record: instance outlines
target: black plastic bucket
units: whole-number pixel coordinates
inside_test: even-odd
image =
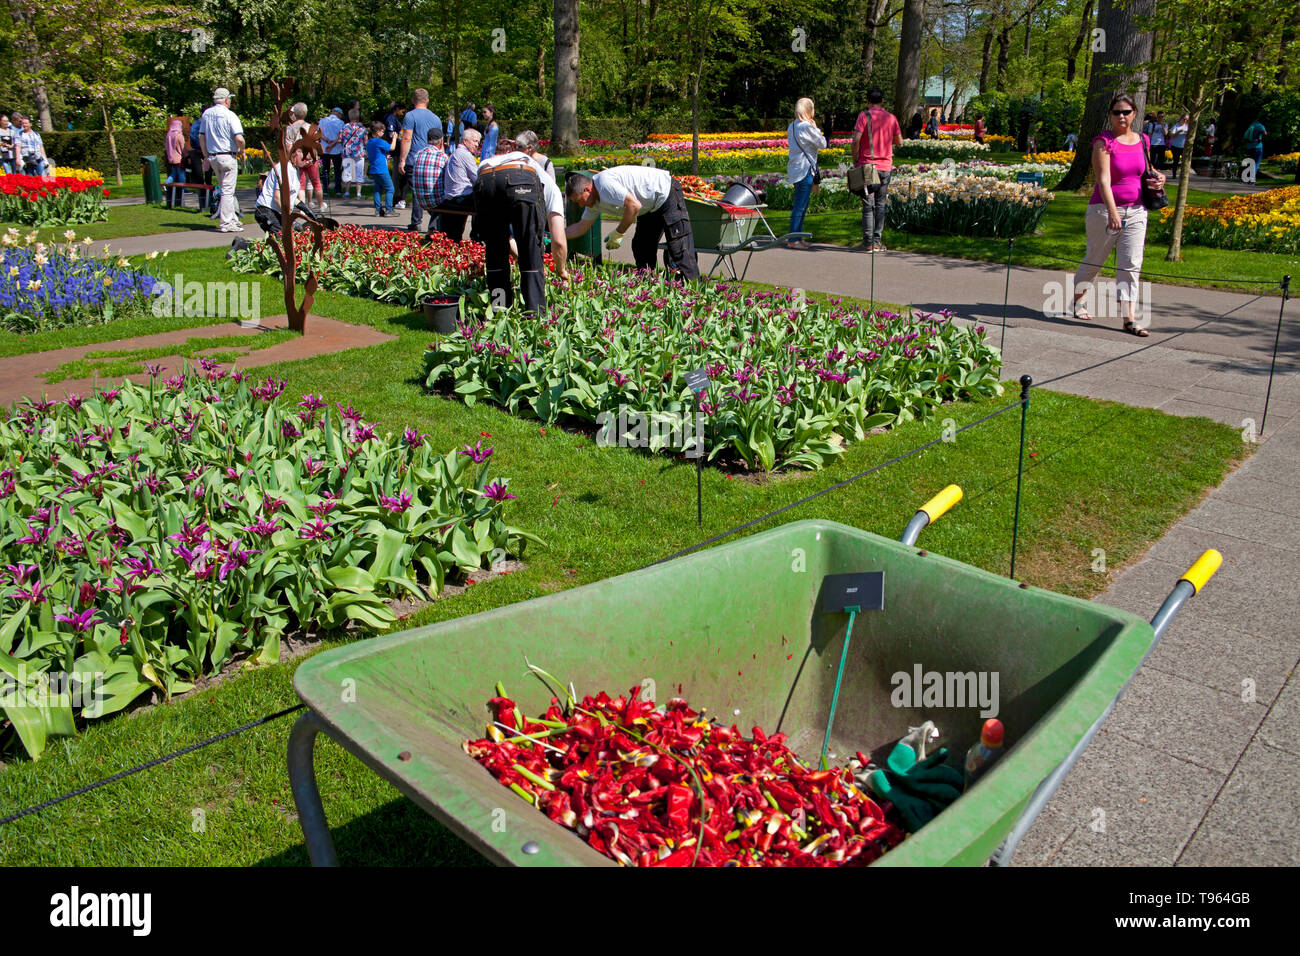
[[[461,296],[445,294],[430,296],[421,301],[427,327],[440,334],[450,334],[455,332],[460,313]]]
[[[756,208],[762,204],[762,200],[758,193],[750,186],[740,181],[733,181],[724,194],[721,201],[729,205],[750,208]]]

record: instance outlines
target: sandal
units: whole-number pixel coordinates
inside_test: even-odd
[[[1146,329],[1139,326],[1134,322],[1125,320],[1123,327],[1123,331],[1138,337],[1146,337],[1150,334]]]
[[[1093,318],[1084,307],[1077,304],[1076,303],[1071,313],[1074,318],[1087,322],[1092,322]]]

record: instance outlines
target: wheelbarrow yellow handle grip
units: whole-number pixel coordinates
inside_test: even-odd
[[[962,488],[954,484],[950,484],[924,504],[919,510],[926,513],[931,523],[935,522],[961,500],[963,496]]]
[[[1220,567],[1223,559],[1221,553],[1213,549],[1209,549],[1204,552],[1180,579],[1191,584],[1198,593]]]

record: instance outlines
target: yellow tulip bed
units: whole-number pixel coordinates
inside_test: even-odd
[[[1248,195],[1229,196],[1215,200],[1206,206],[1186,206],[1182,242],[1218,248],[1293,254],[1300,251],[1300,186],[1289,186]],[[1161,210],[1160,222],[1156,224],[1156,237],[1168,238],[1175,209],[1171,206]]]

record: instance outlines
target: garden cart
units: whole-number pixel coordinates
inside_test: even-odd
[[[761,211],[767,207],[760,205],[735,205],[722,201],[687,198],[687,204],[697,254],[708,254],[716,257],[712,265],[703,274],[712,274],[722,263],[732,279],[744,280],[753,254],[774,248],[785,247],[791,242],[812,238],[807,232],[790,233],[777,237]],[[742,268],[737,273],[735,257],[741,254],[746,255]]]
[[[961,499],[952,485],[917,511],[900,542],[827,520],[805,520],[620,576],[521,603],[324,652],[303,663],[294,685],[308,709],[293,727],[288,746],[290,781],[310,857],[317,866],[337,863],[313,771],[313,740],[323,731],[494,863],[516,865],[598,865],[614,863],[508,790],[461,749],[465,740],[482,736],[495,681],[506,681],[522,713],[542,713],[553,695],[540,681],[524,678],[525,658],[586,693],[656,687],[658,702],[679,696],[737,726],[787,734],[789,746],[811,764],[823,746],[833,689],[842,682],[828,750],[842,763],[849,754],[886,747],[932,718],[955,755],[980,736],[980,705],[938,709],[891,702],[892,676],[914,670],[999,674],[999,717],[1007,729],[1003,756],[969,790],[920,830],[878,860],[877,866],[1006,863],[1019,839],[1086,746],[1181,604],[1210,578],[1220,559],[1210,551],[1184,576],[1151,624],[1128,612],[1022,584],[914,546],[920,531]],[[884,608],[859,615],[840,672],[847,617],[822,611],[825,575],[883,571]]]

